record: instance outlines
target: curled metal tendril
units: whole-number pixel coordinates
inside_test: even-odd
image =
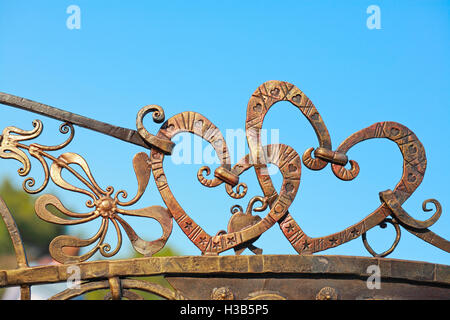
[[[124,190],[119,190],[116,194],[114,198],[114,199],[118,201],[118,199],[119,195],[120,195],[122,199],[126,199],[128,197],[128,193]]]
[[[428,219],[424,221],[417,220],[411,217],[407,214],[408,219],[404,219],[402,215],[399,219],[403,219],[401,221],[408,225],[412,227],[418,227],[423,229],[428,228],[437,222],[437,221],[440,217],[442,213],[442,207],[439,201],[435,199],[428,199],[423,201],[422,206],[422,210],[425,212],[429,212],[433,211],[433,209],[426,206],[430,203],[434,204],[435,210],[435,211],[433,215]]]
[[[47,146],[35,143],[31,144],[30,147],[32,146],[38,149],[48,151],[52,151],[59,150],[65,147],[73,140],[75,132],[72,124],[65,122],[60,125],[59,129],[60,133],[65,134],[66,134],[70,133],[69,137],[63,142],[60,144],[53,146]]]
[[[111,257],[118,253],[122,245],[122,235],[119,227],[115,219],[110,220],[112,221],[116,230],[117,238],[118,236],[116,247],[112,252],[111,249],[111,245],[107,243],[104,243],[99,246],[99,250],[102,255],[106,257]]]
[[[268,201],[266,197],[258,196],[256,196],[252,198],[249,203],[246,212],[247,214],[251,214],[252,211],[259,212],[261,212],[265,210],[268,206]],[[261,204],[261,206],[259,207],[253,208],[256,202],[260,202]]]
[[[197,178],[199,182],[203,185],[207,187],[211,187],[215,186],[219,182],[218,179],[209,179],[204,176],[204,174],[205,172],[208,177],[211,173],[211,169],[208,167],[210,166],[203,166],[198,170],[197,174]]]
[[[236,187],[236,191],[233,190],[233,187],[227,184],[226,185],[226,190],[227,192],[232,198],[239,199],[243,198],[247,193],[248,187],[246,183],[240,182]]]
[[[35,185],[35,179],[32,177],[27,177],[23,182],[22,186],[23,188],[27,193],[34,194],[38,193],[45,189],[45,188],[48,184],[48,183],[49,180],[47,176],[46,178],[40,187],[34,190],[30,189],[31,188]]]
[[[158,105],[147,105],[147,106],[142,107],[137,116],[137,120],[141,125],[143,119],[148,113],[152,112],[152,117],[154,122],[157,123],[162,123],[165,119],[165,115],[164,111],[162,107]]]
[[[239,212],[243,212],[243,208],[239,205],[233,205],[230,210],[231,214],[234,214]]]
[[[266,197],[258,196],[254,196],[249,202],[245,214],[250,215],[253,211],[257,212],[261,212],[267,209],[269,203],[267,198]],[[239,212],[243,213],[244,212],[242,206],[236,204],[232,206],[230,210],[231,214],[234,214]],[[259,207],[254,208],[254,206],[257,202],[261,202],[261,206]]]
[[[71,127],[68,122],[61,124],[59,128],[59,130],[62,134],[66,134],[70,131],[69,130],[73,129],[73,126]]]
[[[197,178],[199,182],[203,185],[207,187],[215,187],[223,183],[223,181],[215,177],[211,179],[206,178],[204,175],[205,172],[208,177],[211,173],[211,169],[207,166],[202,166],[197,173]],[[225,186],[226,190],[230,197],[237,199],[243,198],[247,193],[248,187],[246,183],[241,182],[235,186],[235,190],[233,190],[234,187],[226,183]]]
[[[153,147],[155,147],[167,154],[171,154],[172,150],[174,146],[174,143],[166,139],[162,139],[153,135],[148,132],[143,123],[143,119],[148,113],[153,112],[153,121],[157,123],[161,123],[164,121],[165,117],[164,111],[162,107],[157,105],[147,105],[140,109],[137,115],[136,122],[137,131],[142,138],[149,144]]]
[[[399,200],[394,192],[390,190],[385,191],[380,193],[380,198],[388,207],[397,220],[407,227],[413,228],[417,230],[429,228],[431,226],[439,219],[442,213],[442,208],[439,202],[435,199],[431,199],[425,200],[422,204],[422,208],[426,213],[433,210],[426,207],[428,203],[432,203],[435,205],[436,211],[430,218],[424,221],[418,220],[414,218],[410,215],[403,209]]]
[[[302,157],[302,161],[305,166],[311,170],[320,170],[326,167],[328,163],[327,162],[323,160],[318,158],[315,158],[311,155],[314,150],[313,146],[304,152]]]
[[[438,218],[439,218],[442,212],[442,207],[439,201],[435,199],[426,199],[428,200],[424,200],[422,204],[422,208],[424,212],[430,212],[434,210],[431,208],[427,208],[427,206],[429,203],[433,203],[435,207],[436,212],[432,215],[434,216],[438,216]]]
[[[110,195],[114,192],[114,188],[111,186],[107,186],[105,190],[106,192],[106,196],[109,196],[107,197],[112,196]]]
[[[350,181],[354,179],[359,175],[360,169],[359,164],[354,160],[349,160],[350,165],[350,169],[345,168],[345,166],[340,165],[336,164],[332,164],[332,170],[336,177],[342,180],[346,181]]]
[[[45,151],[52,151],[59,150],[65,147],[73,140],[74,134],[74,128],[72,124],[65,122],[60,125],[59,130],[62,134],[66,134],[71,133],[65,141],[60,144],[52,146],[47,146],[36,143],[33,143],[28,146],[19,142],[36,138],[42,133],[43,125],[40,120],[34,120],[32,123],[34,129],[27,131],[12,127],[8,127],[3,130],[0,149],[0,157],[5,158],[13,158],[19,161],[23,164],[23,167],[18,170],[19,175],[26,176],[30,171],[31,167],[30,160],[22,150],[23,149],[28,151],[31,156],[35,158],[40,162],[44,172],[44,180],[40,186],[34,190],[30,188],[35,186],[36,182],[33,177],[29,177],[24,180],[22,186],[27,193],[34,194],[41,192],[48,185],[49,179],[49,170],[48,165],[45,159],[55,160],[56,159]]]

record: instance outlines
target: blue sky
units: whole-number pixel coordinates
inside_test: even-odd
[[[430,215],[421,211],[422,200],[437,198],[443,206],[443,217],[430,229],[450,240],[450,201],[447,183],[450,179],[449,160],[450,118],[450,34],[450,1],[182,1],[133,1],[131,5],[120,1],[75,1],[1,1],[0,9],[0,90],[123,127],[135,128],[136,113],[143,105],[156,104],[163,106],[168,117],[186,110],[200,112],[222,130],[244,128],[247,102],[254,90],[266,80],[290,81],[304,91],[317,107],[329,130],[335,148],[352,133],[379,121],[397,121],[410,128],[424,144],[428,160],[428,168],[422,185],[403,206],[415,218],[424,220]],[[329,167],[316,173],[303,167],[300,189],[290,211],[309,236],[322,236],[339,231],[365,217],[379,205],[378,192],[394,188],[402,173],[402,159],[397,147],[387,140],[370,140],[352,149],[347,155],[360,163],[361,173],[355,181],[345,182],[336,179]],[[196,173],[201,164],[175,165],[166,158],[166,171],[172,191],[188,213],[211,234],[226,228],[232,205],[239,204],[245,208],[251,196],[262,195],[253,172],[247,171],[240,179],[249,185],[248,195],[243,200],[234,200],[227,195],[223,186],[208,190],[197,182]],[[144,149],[77,127],[74,141],[63,150],[83,154],[100,185],[127,189],[131,195],[137,190],[131,163],[132,156]],[[300,154],[317,143],[313,130],[298,110],[286,103],[281,103],[270,111],[264,124],[265,129],[279,129],[279,142],[290,145]],[[400,244],[390,257],[450,264],[448,254],[420,240],[403,229]],[[57,131],[58,122],[1,105],[1,128],[11,125],[30,130],[32,120],[38,118],[44,121],[45,128],[40,143],[54,144],[64,139]],[[278,227],[274,226],[255,243],[267,254],[296,254]],[[392,229],[375,228],[367,234],[376,251],[386,250],[394,238]],[[169,243],[183,254],[201,254],[175,224]],[[160,229],[155,222],[131,218],[130,223],[144,239],[151,240],[160,236]],[[339,247],[319,253],[369,256],[359,238]],[[143,198],[135,207],[139,208],[163,203],[152,179]],[[67,7],[74,4],[81,8],[81,30],[66,28]],[[366,8],[377,4],[381,11],[381,29],[368,30]],[[8,175],[20,186],[23,179],[16,174],[18,162],[2,160],[0,176]],[[68,232],[90,238],[97,230],[98,222],[69,227]],[[57,191],[65,205],[85,211],[84,198]],[[37,162],[30,173],[40,182],[41,172]],[[148,131],[157,132],[158,125],[147,121]],[[129,243],[125,243],[120,257],[130,252]],[[279,175],[274,178],[276,186],[281,182]],[[116,244],[112,234],[111,245]]]

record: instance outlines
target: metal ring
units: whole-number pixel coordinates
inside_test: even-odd
[[[401,231],[398,222],[390,218],[386,218],[380,225],[381,228],[386,228],[385,223],[389,223],[393,225],[396,231],[396,237],[393,244],[392,245],[389,249],[379,254],[374,251],[369,244],[367,240],[366,233],[365,231],[362,235],[362,237],[363,243],[365,247],[373,257],[385,257],[393,252],[400,240],[401,235]]]

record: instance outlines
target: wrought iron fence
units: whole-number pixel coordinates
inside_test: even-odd
[[[441,217],[442,209],[438,200],[430,199],[423,201],[423,211],[429,211],[430,202],[435,206],[435,213],[425,221],[416,220],[401,207],[423,181],[427,163],[424,146],[410,129],[397,122],[378,122],[351,135],[333,150],[329,132],[320,114],[310,99],[295,85],[281,81],[268,81],[259,86],[251,96],[247,106],[246,135],[250,152],[233,166],[226,141],[218,128],[204,116],[195,112],[183,112],[166,119],[163,108],[156,105],[145,106],[137,113],[136,130],[118,127],[5,93],[0,93],[0,103],[63,121],[59,132],[69,136],[62,144],[50,146],[27,142],[36,138],[43,132],[41,120],[33,121],[31,131],[10,126],[3,129],[0,139],[0,158],[18,160],[21,164],[18,174],[24,178],[23,189],[30,194],[41,193],[51,181],[58,187],[87,196],[88,213],[71,212],[55,195],[43,194],[35,202],[36,216],[49,223],[67,225],[81,224],[95,220],[101,221],[98,231],[86,240],[70,235],[58,235],[49,245],[50,256],[60,264],[34,267],[29,266],[19,231],[5,203],[0,200],[0,211],[13,244],[17,260],[17,269],[0,270],[0,287],[20,286],[22,299],[30,299],[30,287],[37,284],[69,281],[68,267],[76,267],[82,282],[77,288],[69,288],[55,295],[51,299],[70,299],[94,290],[109,289],[106,299],[142,299],[135,290],[150,292],[167,299],[350,299],[399,298],[450,298],[450,267],[443,265],[383,258],[393,252],[399,242],[402,229],[438,248],[450,253],[450,242],[429,229]],[[347,151],[362,141],[379,138],[388,139],[396,143],[403,157],[403,172],[400,180],[393,189],[380,192],[380,206],[359,222],[340,231],[323,237],[309,237],[288,210],[298,191],[302,166],[312,170],[323,170],[329,163],[334,176],[347,182],[358,177],[360,169],[357,160],[348,160]],[[247,184],[239,179],[242,173],[253,168],[264,196],[251,197],[246,210],[237,205],[231,208],[232,215],[226,229],[211,236],[183,209],[174,196],[164,170],[164,159],[171,155],[174,145],[172,138],[182,132],[188,132],[201,137],[213,147],[220,161],[212,176],[210,167],[204,166],[197,173],[198,182],[211,189],[223,184],[228,195],[237,200],[247,195]],[[127,190],[115,190],[113,186],[99,186],[86,161],[81,155],[69,152],[52,155],[68,147],[74,138],[76,126],[87,128],[148,149],[150,153],[140,152],[133,157],[133,164],[138,186],[136,195],[129,199]],[[301,156],[292,147],[282,144],[262,145],[261,132],[265,115],[279,101],[288,101],[307,118],[318,139],[318,147],[307,149]],[[262,255],[262,250],[253,244],[261,235],[276,224],[299,255]],[[174,221],[186,236],[201,252],[201,256],[174,257],[151,257],[164,247],[172,232]],[[385,227],[388,222],[395,227],[396,237],[392,246],[379,254],[373,250],[366,237],[367,231],[379,225]],[[129,216],[155,219],[161,226],[164,233],[158,240],[144,241],[126,221]],[[360,237],[372,258],[312,255],[318,252],[339,246]],[[138,204],[152,175],[166,207],[154,206],[130,209],[130,205]],[[88,261],[96,252],[108,258],[116,255],[122,247],[123,229],[134,249],[145,257],[135,259]],[[367,287],[368,266],[377,266],[381,271],[380,277],[384,279],[383,291],[374,291]],[[37,188],[34,177],[29,177],[31,165],[30,155],[41,164],[45,180]],[[268,173],[268,164],[278,166],[283,178],[281,188],[276,190]],[[173,290],[135,277],[162,275],[173,285]],[[142,121],[150,112],[155,123],[163,123],[156,134],[149,133]],[[114,248],[104,240],[110,226],[117,233],[117,242]],[[89,248],[85,254],[77,255],[68,254],[64,247]],[[62,172],[70,173],[83,187],[76,186],[62,177]],[[235,256],[219,256],[223,251],[235,250]],[[245,249],[251,250],[255,255],[240,256]],[[263,218],[255,213],[269,210]],[[55,207],[61,214],[56,215],[49,207]]]

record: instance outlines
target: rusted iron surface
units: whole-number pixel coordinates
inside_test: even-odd
[[[424,147],[414,133],[404,125],[394,122],[378,122],[349,136],[334,151],[328,130],[320,114],[310,99],[295,85],[281,81],[268,81],[257,88],[247,104],[246,136],[250,152],[235,164],[231,163],[228,147],[219,129],[203,115],[192,111],[179,113],[166,120],[163,108],[157,105],[148,105],[140,109],[136,117],[137,130],[125,129],[12,95],[0,93],[0,103],[23,109],[63,121],[59,131],[70,136],[62,143],[52,146],[23,142],[39,137],[43,129],[42,121],[34,120],[32,130],[25,130],[10,126],[4,129],[0,138],[0,158],[19,160],[22,166],[17,173],[25,178],[22,189],[31,194],[42,192],[51,181],[60,188],[85,195],[88,213],[78,213],[68,210],[56,196],[43,194],[36,200],[35,210],[38,217],[50,223],[69,225],[81,224],[98,219],[101,223],[98,232],[88,239],[65,235],[57,236],[49,245],[50,256],[63,265],[32,269],[27,265],[19,231],[6,206],[1,201],[0,209],[13,243],[18,261],[18,270],[0,270],[0,282],[1,286],[22,285],[22,299],[29,299],[29,286],[36,283],[65,281],[60,269],[75,263],[83,270],[83,279],[88,280],[78,292],[63,292],[55,298],[70,298],[91,290],[110,288],[108,299],[139,299],[132,289],[157,292],[164,298],[239,299],[358,299],[370,294],[361,288],[364,271],[351,274],[357,279],[344,276],[363,260],[348,261],[343,258],[310,257],[310,254],[333,248],[360,237],[370,254],[380,259],[373,260],[378,264],[389,263],[390,269],[411,264],[381,258],[392,253],[400,240],[402,228],[438,248],[450,253],[450,242],[429,229],[442,215],[441,203],[434,199],[424,200],[423,211],[432,211],[426,206],[431,202],[435,207],[435,213],[425,221],[414,219],[402,208],[402,204],[413,194],[423,180],[427,163]],[[339,232],[317,238],[308,236],[288,211],[299,189],[302,165],[311,170],[322,170],[330,163],[332,172],[339,180],[350,181],[357,177],[360,170],[357,161],[348,159],[347,152],[354,146],[367,139],[388,139],[397,144],[403,158],[403,174],[394,189],[380,192],[380,206],[359,222]],[[251,198],[245,211],[238,205],[231,207],[232,215],[226,228],[211,236],[194,219],[195,214],[186,212],[172,193],[164,168],[165,158],[171,155],[174,144],[171,139],[184,131],[201,137],[213,147],[221,164],[214,170],[207,166],[201,167],[197,173],[197,181],[210,189],[223,184],[228,195],[237,200],[247,195],[247,184],[240,179],[240,175],[253,167],[264,195]],[[81,126],[150,149],[149,155],[143,152],[137,153],[132,160],[138,186],[136,195],[130,200],[126,191],[98,185],[86,161],[81,155],[65,152],[57,156],[52,154],[68,146],[74,137],[74,126]],[[279,101],[288,101],[307,118],[318,139],[318,147],[306,149],[301,156],[292,147],[282,144],[262,145],[261,132],[267,112]],[[97,252],[108,258],[117,254],[122,246],[122,228],[130,240],[134,249],[146,257],[150,257],[163,248],[172,233],[173,220],[203,256],[168,260],[175,264],[184,263],[184,275],[179,275],[154,257],[144,260],[151,265],[160,265],[158,270],[139,265],[143,260],[85,262]],[[386,292],[380,293],[384,298],[413,298],[418,295],[409,294],[411,287],[425,285],[428,297],[448,296],[448,267],[434,265],[432,274],[437,277],[430,280],[419,271],[418,278],[410,279],[408,268],[398,275],[383,274],[388,281]],[[252,244],[276,223],[300,256],[279,256],[277,261],[262,255],[263,249]],[[384,228],[387,223],[392,224],[397,232],[393,246],[380,254],[371,249],[365,232],[379,225]],[[162,226],[163,234],[158,240],[147,241],[138,236],[127,222],[127,215],[154,219]],[[158,190],[167,208],[159,206],[143,206],[141,210],[126,208],[139,202],[152,174]],[[151,283],[123,278],[128,276],[163,274],[179,290],[171,294]],[[31,165],[29,156],[38,160],[43,169],[44,182],[34,189],[35,179],[29,176]],[[276,190],[268,173],[268,163],[278,166],[283,178],[281,188]],[[143,124],[145,116],[151,113],[154,122],[162,124],[155,134],[150,133]],[[117,242],[114,248],[104,239],[111,224],[117,235]],[[65,253],[64,247],[89,247],[87,252],[78,256]],[[331,263],[320,277],[312,271],[323,258]],[[70,173],[83,187],[77,187],[62,177],[62,172]],[[303,262],[315,265],[301,265],[295,272],[288,269],[293,262],[305,258]],[[211,257],[232,249],[237,256],[225,257]],[[257,256],[243,258],[239,257],[247,248]],[[418,283],[396,283],[398,277]],[[210,279],[198,275],[200,268],[205,275],[215,275]],[[56,216],[48,207],[55,207],[61,214]],[[253,291],[242,287],[242,277]],[[107,271],[98,272],[99,266],[108,265]],[[298,286],[310,288],[303,292],[295,291]],[[429,263],[415,266],[426,269]],[[224,278],[223,274],[232,275],[232,279]],[[190,293],[181,288],[192,288]],[[274,285],[266,286],[268,281]]]
[[[123,128],[89,118],[56,108],[24,98],[0,92],[0,103],[49,117],[58,120],[82,127],[114,137],[127,142],[141,146],[148,149],[151,148],[135,130]]]
[[[240,278],[214,277],[210,278],[186,277],[167,278],[173,287],[178,288],[186,299],[197,300],[285,300],[399,300],[403,299],[424,300],[449,299],[449,287],[431,286],[400,282],[384,279],[382,287],[378,290],[372,290],[367,288],[366,280],[342,277],[333,277],[326,274],[316,278],[309,278],[302,275],[298,277],[285,277],[277,275],[270,278]],[[219,298],[215,295],[217,288],[228,291],[226,298]]]
[[[86,284],[78,291],[68,290],[57,297],[75,296],[93,288],[109,288],[111,284],[118,290],[120,278],[122,289],[126,288],[125,283],[135,277],[163,275],[176,290],[170,292],[171,299],[199,299],[224,298],[243,299],[250,298],[252,294],[270,291],[288,299],[315,299],[316,294],[324,287],[329,286],[340,292],[340,299],[370,298],[374,293],[379,298],[436,298],[449,298],[450,286],[450,266],[422,262],[380,258],[352,257],[346,256],[298,255],[244,255],[239,256],[206,256],[153,257],[119,260],[95,261],[64,265],[55,265],[6,270],[0,273],[0,286],[20,285],[25,283],[29,285],[67,281],[70,276],[66,271],[69,266],[79,267],[81,279]],[[381,290],[372,290],[368,288],[366,283],[371,274],[368,270],[368,266],[378,266],[381,272]],[[169,296],[168,292],[155,285],[153,290],[161,289],[165,296]]]

